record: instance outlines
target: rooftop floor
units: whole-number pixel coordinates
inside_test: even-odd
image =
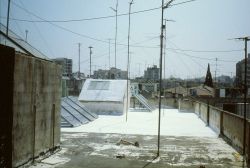
[[[128,112],[128,122],[125,121],[126,116],[99,116],[99,118],[91,123],[75,128],[62,128],[61,144],[62,150],[32,167],[33,168],[39,168],[43,167],[50,168],[54,167],[63,168],[80,168],[84,167],[93,168],[131,168],[146,167],[150,168],[187,167],[198,167],[203,164],[207,168],[212,168],[221,167],[226,168],[239,167],[241,164],[241,157],[232,147],[227,144],[220,138],[193,113],[181,113],[174,109],[166,109],[162,114],[162,124],[160,154],[160,158],[152,161],[156,155],[157,149],[157,110],[151,113],[145,112]],[[139,147],[127,144],[121,144],[117,143],[122,139],[131,142],[139,142]]]
[[[62,128],[62,132],[83,132],[106,133],[132,134],[147,135],[157,135],[158,131],[158,110],[151,112],[129,112],[127,118],[127,123],[126,120],[126,115],[120,116],[116,116],[100,115],[98,119],[88,124],[79,127],[73,128]],[[206,127],[205,123],[201,120],[198,117],[195,113],[185,112],[180,112],[176,109],[163,109],[161,115],[161,135],[180,136],[187,136],[210,137],[218,137],[209,127]]]

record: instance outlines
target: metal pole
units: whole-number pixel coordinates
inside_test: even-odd
[[[33,147],[32,151],[33,149],[32,153],[33,151],[32,156],[33,157],[32,160],[33,164],[35,161],[35,155],[36,141],[36,105],[33,105],[33,140],[32,138],[33,142]]]
[[[164,0],[162,0],[162,5],[161,22],[161,27],[160,44],[160,64],[159,62],[160,68],[160,72],[159,89],[159,108],[158,125],[158,139],[157,148],[158,146],[157,151],[157,158],[160,154],[160,133],[161,117],[161,99],[162,83],[162,63],[163,57],[162,59],[163,55],[163,31],[164,27],[163,24],[164,10],[165,8],[169,8],[168,7],[173,0],[170,0],[164,7]]]
[[[216,63],[215,74],[215,87],[217,83],[216,84],[217,76],[217,64],[218,58],[215,59]],[[219,86],[219,85],[218,84],[218,86]]]
[[[244,82],[244,121],[243,136],[243,165],[245,164],[246,156],[246,147],[245,149],[246,141],[246,111],[247,95],[247,60],[248,62],[247,57],[247,41],[250,40],[246,37],[244,38],[245,44],[245,67]]]
[[[25,30],[25,41],[27,42],[28,30]]]
[[[115,67],[116,69],[116,64],[117,50],[117,26],[118,28],[117,23],[117,19],[118,5],[118,0],[116,2],[116,11],[115,9],[116,17],[116,24],[115,37]]]
[[[244,40],[245,44],[245,54],[244,67],[245,65],[244,70],[245,70],[244,79],[244,111],[243,118],[244,116],[243,131],[243,145],[242,149],[243,161],[242,167],[245,167],[246,155],[246,126],[247,122],[246,117],[246,111],[247,95],[247,90],[248,92],[247,83],[247,61],[248,63],[247,56],[247,43],[250,39],[249,39],[250,37],[241,37],[239,38],[235,38],[233,39],[240,40]]]
[[[140,69],[141,63],[138,63],[139,67],[138,73],[138,77],[140,77]]]
[[[10,0],[8,0],[8,5],[7,18],[7,25],[6,34],[8,37],[9,25],[9,21],[10,7]]]
[[[79,57],[78,63],[79,63],[78,77],[80,80],[80,49],[81,43],[78,43]]]
[[[164,19],[165,23],[165,30],[164,28],[165,32],[165,37],[164,50],[164,79],[166,79],[165,73],[166,69],[166,64],[165,60],[166,54],[166,21],[168,20]]]
[[[111,79],[110,74],[111,76],[110,69],[111,69],[110,64],[110,40],[112,39],[108,39],[109,41],[109,79]]]
[[[128,33],[128,46],[127,61],[127,102],[126,117],[126,123],[127,121],[129,107],[128,103],[130,102],[129,97],[129,70],[130,58],[130,54],[129,56],[130,52],[130,21],[131,7],[132,3],[133,5],[133,0],[129,3],[129,18]]]
[[[90,73],[89,77],[91,78],[91,61],[92,49],[94,47],[90,46],[89,45],[90,53]]]
[[[159,106],[158,127],[158,135],[157,152],[157,158],[160,154],[160,132],[161,116],[161,98],[162,82],[162,63],[163,47],[163,19],[164,7],[163,9],[164,4],[164,0],[162,0],[162,4],[161,19],[161,27],[160,44],[160,65],[159,63],[160,67],[160,72],[159,89]]]
[[[109,40],[109,71],[110,69],[110,38]]]

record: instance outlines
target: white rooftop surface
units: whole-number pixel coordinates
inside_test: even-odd
[[[82,88],[81,92],[78,99],[80,101],[113,101],[122,102],[126,93],[127,80],[112,80],[92,79],[87,79],[84,84]]]
[[[158,123],[158,109],[152,112],[128,112],[128,119],[126,123],[126,113],[122,116],[99,115],[99,118],[94,121],[84,125],[78,127],[72,128],[61,128],[61,132],[81,132],[104,133],[111,133],[128,134],[151,135],[157,135]],[[210,137],[219,137],[216,133],[208,127],[205,124],[195,113],[190,113],[180,112],[176,109],[162,109],[161,130],[161,135],[172,136],[187,136]]]

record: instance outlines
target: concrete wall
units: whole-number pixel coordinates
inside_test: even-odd
[[[14,81],[14,95],[13,100],[14,104],[13,109],[13,155],[13,166],[15,167],[24,163],[29,159],[36,157],[59,145],[60,141],[60,117],[61,77],[61,67],[51,62],[20,54],[15,54]]]
[[[207,109],[207,105],[205,104],[200,104],[200,108],[201,114],[200,112],[200,117],[204,122],[208,124],[207,121],[208,112]]]
[[[221,119],[220,121],[221,116],[221,112],[215,108],[210,108],[209,113],[209,125],[218,135],[220,132],[220,127],[221,125],[220,126]]]
[[[162,98],[162,105],[174,108],[178,108],[178,99],[172,98]],[[149,101],[148,102],[152,105],[153,105],[158,108],[159,104],[159,99],[157,98],[151,98],[147,100]]]
[[[17,167],[55,148],[60,145],[60,112],[61,82],[61,67],[49,61],[43,60],[18,53],[5,57],[3,62],[0,63],[5,65],[8,61],[8,75],[13,76],[12,84],[3,89],[10,91],[13,94],[12,99],[13,103],[7,112],[13,114],[12,131],[12,138],[11,136],[12,144],[12,167]],[[3,74],[4,78],[2,82],[8,82]],[[0,67],[2,71],[2,65]],[[10,61],[12,58],[13,62]]]
[[[194,112],[195,104],[191,101],[187,99],[179,99],[178,102],[179,110],[181,111],[190,112]]]
[[[12,131],[13,115],[12,111],[13,103],[13,89],[7,89],[9,88],[13,88],[14,82],[13,83],[14,77],[13,73],[14,65],[14,60],[15,50],[12,48],[7,47],[0,45],[0,67],[1,79],[0,86],[1,90],[0,99],[0,149],[0,166],[1,168],[6,167],[8,167],[6,168],[12,167]]]
[[[246,128],[246,141],[244,145],[243,144],[243,132],[244,120],[241,116],[233,114],[229,112],[224,111],[211,105],[208,102],[207,104],[192,100],[181,99],[177,100],[173,98],[169,98],[165,99],[162,99],[162,105],[172,106],[173,107],[178,108],[178,105],[180,110],[191,111],[192,111],[199,116],[201,120],[202,120],[212,129],[239,152],[242,153],[243,147],[244,146],[245,146],[246,154],[246,161],[248,165],[249,168],[250,166],[250,121],[248,120],[247,119]],[[153,101],[151,102],[158,103],[158,99],[155,99],[150,101]]]
[[[249,166],[250,164],[250,123],[247,119],[246,132],[246,141],[245,145],[243,145],[243,137],[244,133],[243,132],[244,120],[241,116],[230,113],[214,107],[210,105],[195,101],[186,101],[184,102],[181,100],[180,104],[184,103],[184,106],[189,106],[185,104],[190,103],[189,107],[194,107],[194,112],[210,127],[237,150],[242,154],[243,146],[245,146],[246,150],[247,162]]]
[[[123,102],[94,102],[96,101],[89,102],[81,101],[82,104],[92,112],[93,112],[99,115],[121,115],[125,114],[126,110],[126,100],[123,104]]]

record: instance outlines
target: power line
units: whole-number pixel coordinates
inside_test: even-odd
[[[177,52],[179,50],[169,50],[169,51],[180,54],[184,55],[188,57],[199,59],[204,60],[215,61],[215,59],[213,58],[207,58],[196,56],[190,55],[186,53],[182,52],[183,53]],[[227,60],[219,59],[216,61],[221,62],[230,62],[234,63],[238,61],[234,60],[236,61],[232,60]]]
[[[89,21],[96,20],[112,18],[116,17],[116,15],[107,15],[109,16],[104,16],[88,18],[76,19],[60,20],[33,20],[23,19],[11,18],[9,19],[23,22],[36,22],[45,23],[43,22],[48,23],[59,23],[76,22]],[[131,14],[135,14],[147,12],[159,9],[162,7],[154,7],[156,8],[152,8],[138,11],[132,12],[131,13]],[[123,13],[121,14],[117,14],[117,17],[129,15],[129,13]],[[12,2],[13,4],[15,3],[13,2]]]
[[[234,52],[245,51],[243,49],[239,49],[229,50],[198,50],[184,49],[175,48],[173,49],[175,50],[182,51],[191,52],[204,53],[208,52],[206,53],[221,53]],[[174,48],[167,48],[166,49],[170,50]]]
[[[48,44],[44,37],[43,36],[40,30],[36,24],[37,23],[32,23],[35,29],[37,30],[38,34],[43,42],[45,46],[48,50],[48,52],[49,52],[51,56],[55,57],[55,55],[51,48]],[[20,2],[22,7],[24,8],[25,5],[24,4],[21,0],[18,1]],[[31,20],[31,16],[29,13],[29,17]]]
[[[62,26],[60,26],[54,23],[44,19],[37,15],[31,12],[12,1],[10,2],[14,4],[14,5],[23,10],[29,14],[32,15],[37,18],[58,28],[76,35],[85,38],[100,42],[108,44],[110,42],[108,41],[96,38],[86,35],[76,32]],[[236,52],[243,51],[242,49],[228,50],[194,50],[188,49],[170,48],[166,48],[166,50],[174,50],[196,52],[212,52],[216,53],[231,52]],[[134,45],[130,45],[130,47],[143,48],[159,48],[159,46],[150,46]],[[140,13],[144,11],[149,11],[157,8],[154,8],[150,9],[141,11],[133,12],[133,14],[138,13]],[[117,45],[123,46],[127,46],[127,44],[117,43]],[[174,4],[171,6],[175,5],[182,4],[185,2],[181,2],[183,3]],[[196,0],[192,0],[189,2],[194,1]],[[158,7],[157,9],[161,8],[162,7]],[[186,3],[190,1],[185,1]],[[113,44],[115,43],[110,43]],[[131,13],[132,15],[132,12]]]
[[[104,19],[113,18],[117,16],[118,17],[129,15],[129,13],[123,13],[121,14],[113,15],[103,16],[87,18],[75,19],[59,20],[31,20],[23,19],[11,18],[9,19],[23,22],[41,22],[39,23],[46,22],[63,23],[72,22],[77,22],[88,21]],[[161,9],[161,5],[160,7],[157,7],[146,9],[133,12],[130,13],[132,14],[137,14],[141,13],[148,12],[156,10]],[[169,7],[180,5],[194,1],[197,1],[195,0],[187,0],[189,1],[180,2],[180,3],[173,4]]]
[[[23,10],[27,13],[34,16],[35,17],[41,20],[45,21],[48,23],[54,26],[63,30],[79,36],[93,40],[101,42],[108,43],[107,41],[102,40],[95,38],[85,35],[78,33],[66,28],[53,23],[52,22],[48,22],[46,21],[48,20],[46,20],[35,14],[24,8],[17,4],[12,1],[11,1],[14,5]]]
[[[170,7],[179,5],[191,2],[196,1],[198,0],[187,0],[189,1],[185,1],[173,4],[168,7]]]

